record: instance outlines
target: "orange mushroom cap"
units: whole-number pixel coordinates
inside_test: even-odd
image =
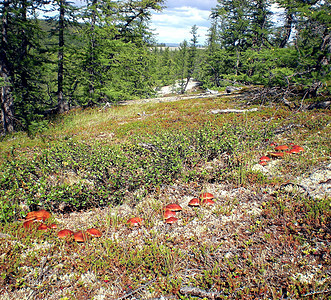
[[[43,208],[42,210],[36,211],[32,211],[27,214],[26,219],[27,220],[41,220],[45,221],[46,219],[50,218],[51,214],[45,210]]]
[[[200,194],[199,198],[202,200],[209,199],[213,199],[214,197],[214,195],[210,193],[207,192],[205,193]]]
[[[168,204],[165,208],[165,210],[176,211],[181,211],[182,209],[183,208],[179,205],[174,203],[172,204]]]
[[[84,232],[80,231],[76,232],[74,234],[74,240],[77,242],[84,242],[90,238],[92,237],[90,236]]]
[[[164,219],[167,219],[171,217],[175,217],[176,216],[176,212],[174,211],[169,210],[165,210],[164,214],[163,215]]]
[[[23,224],[23,227],[27,229],[31,228],[32,224],[35,224],[36,222],[36,221],[32,219],[32,220],[25,221]]]
[[[179,219],[175,217],[171,217],[167,219],[165,219],[165,223],[170,224],[176,223],[178,220]]]
[[[200,200],[198,198],[194,198],[190,200],[188,204],[190,206],[200,206]]]
[[[276,151],[288,150],[289,149],[287,145],[280,145],[276,147],[275,148]]]
[[[101,237],[102,235],[102,234],[98,229],[94,228],[89,228],[91,229],[88,229],[87,228],[86,233],[94,237]]]
[[[207,206],[211,206],[215,204],[215,202],[211,199],[204,199],[202,202],[203,205]]]
[[[67,238],[65,237],[70,236],[74,234],[74,232],[68,229],[64,229],[60,231],[59,231],[57,235],[59,238]]]
[[[37,230],[41,230],[46,231],[49,229],[47,225],[42,223],[42,224],[39,225],[37,229]]]
[[[260,156],[260,161],[263,162],[271,161],[269,160],[271,159],[267,156],[262,156],[261,158]]]
[[[127,225],[128,224],[131,226],[137,226],[142,225],[143,221],[143,219],[139,217],[135,217],[130,219],[127,221]]]
[[[300,146],[296,145],[293,145],[292,149],[294,149],[300,152],[305,150],[304,149],[304,148]]]

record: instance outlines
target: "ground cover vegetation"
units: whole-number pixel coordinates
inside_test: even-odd
[[[30,139],[26,133],[17,133],[10,140],[1,143],[1,249],[1,278],[0,284],[4,299],[31,297],[35,299],[128,299],[132,298],[155,299],[162,295],[169,299],[300,299],[327,299],[330,293],[330,193],[314,196],[308,186],[303,186],[299,178],[311,174],[320,168],[327,170],[330,159],[329,127],[330,115],[328,110],[301,111],[291,112],[286,105],[258,105],[258,111],[215,115],[209,112],[216,107],[224,109],[247,107],[246,97],[239,94],[208,99],[204,98],[160,103],[153,102],[114,106],[105,111],[97,108],[79,109],[53,120],[52,127]],[[305,150],[297,154],[285,154],[282,159],[272,158],[265,167],[259,164],[259,158],[276,150],[272,142],[281,145],[293,143],[300,145]],[[78,244],[72,236],[61,240],[56,236],[63,228],[76,232],[96,227],[103,235]],[[26,229],[21,219],[30,219],[28,212],[43,208],[53,213],[45,222],[47,231],[37,229],[40,223],[31,223]],[[171,225],[164,223],[164,206],[176,202],[184,209],[177,213],[177,222]],[[188,201],[204,192],[211,192],[215,197],[213,206],[191,207]],[[144,219],[141,225],[132,227],[126,223],[133,217]],[[329,184],[327,178],[319,178],[318,186]]]
[[[197,27],[193,25],[190,40],[181,44],[178,51],[160,50],[153,46],[148,24],[151,9],[161,9],[162,1],[137,1],[91,2],[79,15],[63,1],[54,3],[59,18],[48,23],[32,18],[32,9],[43,3],[6,1],[2,3],[2,26],[1,71],[3,137],[0,143],[0,290],[2,299],[316,299],[328,299],[331,293],[330,266],[331,215],[330,194],[330,110],[326,108],[311,110],[305,109],[312,103],[328,99],[329,35],[329,3],[322,1],[278,1],[285,11],[285,25],[276,28],[269,18],[272,14],[268,1],[220,1],[212,13],[214,20],[206,50],[197,48]],[[184,92],[188,77],[202,81],[201,93],[207,88],[221,89],[230,83],[247,87],[230,94],[220,93],[212,97],[182,98],[178,95],[162,102],[138,100],[153,95],[155,87],[180,82],[179,93]],[[166,224],[164,207],[175,203],[181,206],[175,224]],[[59,239],[58,234],[63,230],[96,232],[102,237],[89,239],[77,235]],[[189,206],[190,200],[208,192],[213,194],[213,206]],[[280,158],[275,157],[276,145],[301,146],[299,153],[286,153],[285,146]],[[70,18],[78,16],[89,21],[83,24]],[[230,113],[211,113],[216,109],[238,111]],[[130,220],[144,220],[136,226],[130,225]],[[262,156],[271,159],[261,165]],[[57,34],[47,38],[45,32]],[[42,223],[34,222],[40,216]]]

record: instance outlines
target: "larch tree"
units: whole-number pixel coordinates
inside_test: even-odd
[[[8,20],[10,12],[10,0],[4,0],[2,4],[1,13],[2,18],[1,22],[2,32],[1,38],[0,59],[0,72],[1,80],[0,84],[1,88],[1,115],[3,131],[4,134],[10,133],[14,131],[14,105],[12,91],[13,76],[12,73],[13,72],[8,55],[9,51],[8,38]]]

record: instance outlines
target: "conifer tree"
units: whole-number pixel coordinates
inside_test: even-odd
[[[9,57],[8,56],[9,49],[8,40],[8,21],[10,10],[10,0],[4,0],[2,5],[2,9],[1,13],[2,19],[1,23],[2,31],[1,37],[0,60],[0,73],[1,79],[0,83],[1,89],[1,115],[3,130],[4,134],[13,132],[14,128],[14,107],[12,91],[13,76],[13,72]]]

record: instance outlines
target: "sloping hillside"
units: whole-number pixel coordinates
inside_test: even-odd
[[[331,211],[330,200],[330,110],[290,111],[288,107],[264,102],[247,104],[246,98],[239,92],[229,95],[178,99],[168,102],[153,101],[75,111],[49,121],[48,128],[39,128],[31,138],[20,132],[0,143],[2,162],[1,169],[0,282],[3,299],[328,299],[331,293],[330,269]],[[60,230],[85,231],[90,228],[96,228],[102,233],[102,237],[86,238],[86,242],[77,242],[72,235],[65,239],[57,238]],[[174,202],[183,209],[175,213],[175,219],[165,220],[165,206]],[[51,213],[51,217],[37,222],[35,213],[27,213],[44,209]],[[190,200],[200,196],[200,206],[189,206]],[[202,199],[204,193],[212,193],[212,203]],[[133,217],[140,217],[138,226],[127,223]],[[33,220],[29,224],[23,225],[27,219]],[[42,227],[40,223],[56,226]]]

